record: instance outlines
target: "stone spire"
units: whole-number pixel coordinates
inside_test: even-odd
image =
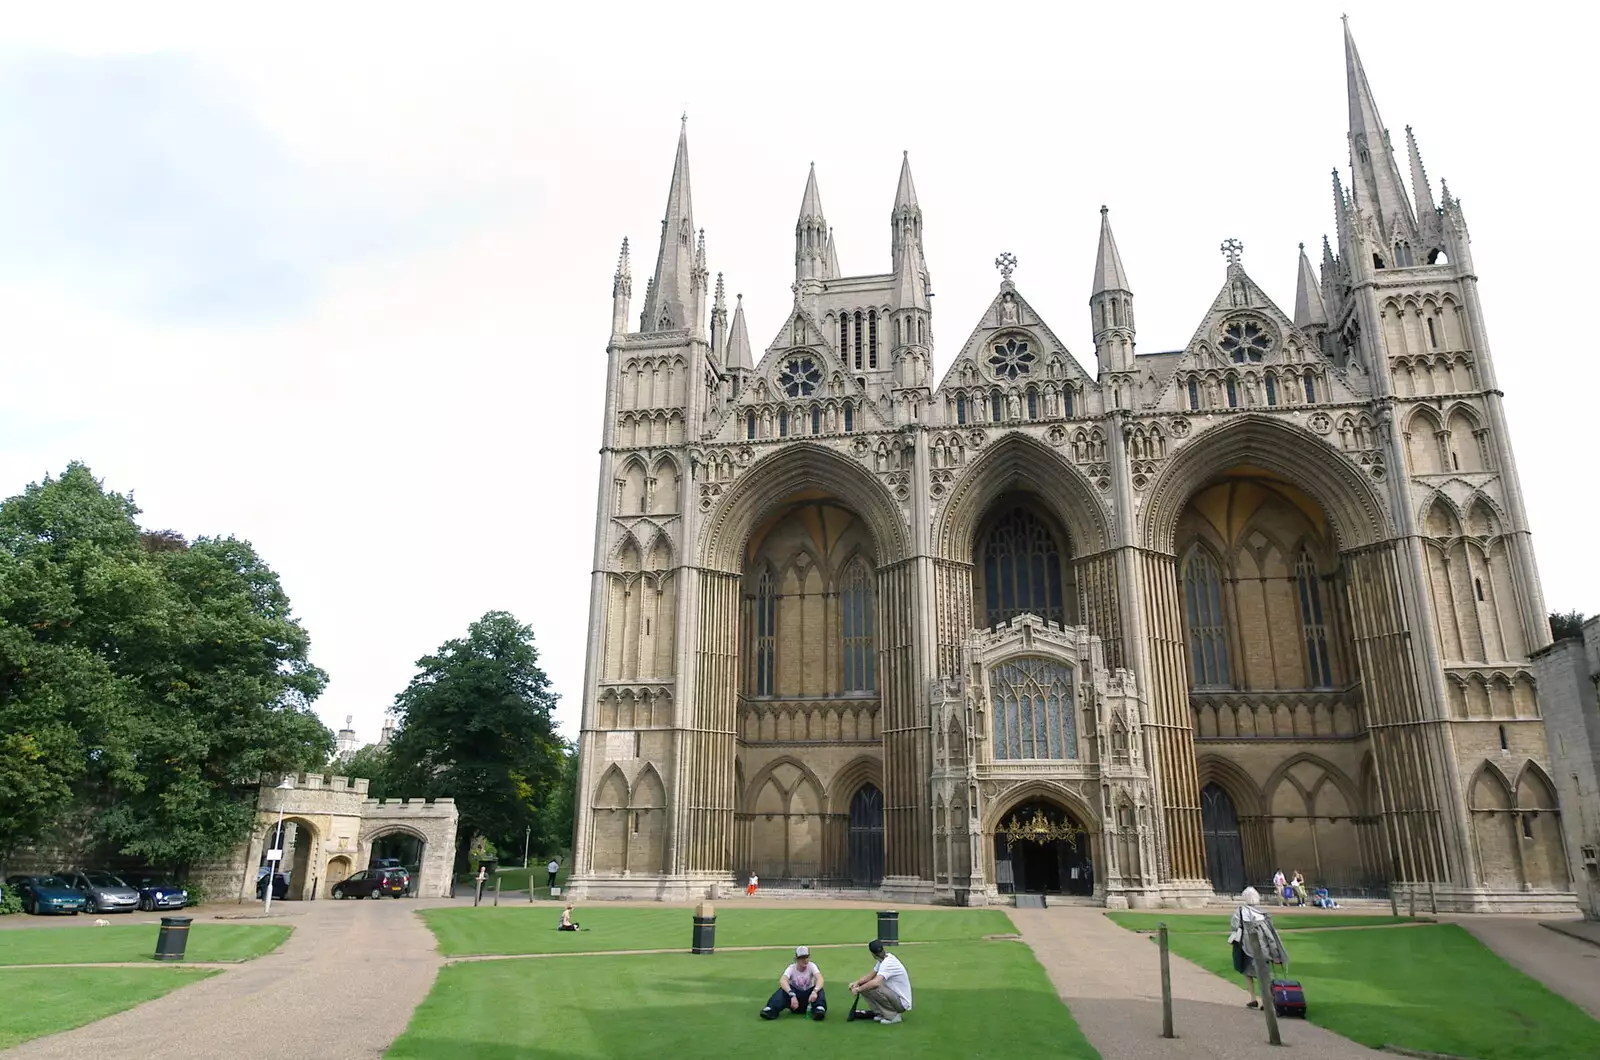
[[[826,262],[827,266],[826,278],[831,279],[839,278],[842,274],[839,264],[833,231],[830,226],[828,234]]]
[[[1303,330],[1327,328],[1328,318],[1321,295],[1320,285],[1307,256],[1302,242],[1299,246],[1298,276],[1294,316],[1294,324]]]
[[[824,215],[816,179],[814,162],[811,164],[796,226],[796,252],[795,257],[796,283],[827,278],[829,231]]]
[[[916,243],[919,249],[919,264],[926,270],[920,259],[922,234],[922,215],[910,169],[908,152],[904,151],[891,218],[892,238],[891,257],[896,263],[900,262],[902,243],[908,238]]]
[[[1131,286],[1127,278],[1109,223],[1108,208],[1102,205],[1099,242],[1090,302],[1092,328],[1100,373],[1131,371],[1133,366],[1135,335]]]
[[[680,131],[655,271],[648,293],[641,326],[641,331],[652,332],[695,327],[695,287],[696,267],[695,228],[693,219],[685,115]]]
[[[725,365],[728,370],[753,370],[754,365],[741,294],[737,294],[735,308],[726,348]]]
[[[1352,203],[1364,226],[1374,226],[1384,246],[1378,250],[1381,257],[1392,266],[1396,243],[1416,240],[1416,223],[1387,131],[1382,122],[1346,18],[1344,30],[1349,116],[1349,136],[1352,172]]]
[[[719,271],[717,276],[710,322],[710,341],[713,364],[719,366],[724,365],[728,336],[729,317],[725,301],[725,288],[723,276]]]
[[[613,282],[613,335],[621,335],[627,333],[627,321],[632,285],[628,239],[624,237]]]

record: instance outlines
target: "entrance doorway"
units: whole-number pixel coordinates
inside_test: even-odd
[[[313,856],[318,844],[316,828],[308,821],[295,817],[288,817],[280,822],[274,822],[266,828],[254,886],[256,897],[264,897],[269,873],[280,878],[274,886],[274,900],[309,900],[314,898],[317,884]],[[268,856],[271,851],[282,851],[282,860],[269,864]]]
[[[1050,802],[1034,800],[1019,805],[1003,817],[994,839],[997,889],[1004,893],[1049,893],[1084,896],[1093,895],[1094,873],[1090,836],[1082,830],[1074,840],[1054,837],[1068,827],[1082,829],[1082,824],[1067,810]],[[1027,837],[1029,827],[1039,821],[1050,829],[1037,839]],[[1009,837],[1004,830],[1013,828],[1014,832]]]
[[[876,887],[882,883],[884,867],[884,848],[883,799],[881,791],[874,784],[866,783],[858,790],[851,800],[848,835],[849,877],[856,886]]]
[[[1202,825],[1207,873],[1216,893],[1231,895],[1239,894],[1245,887],[1245,874],[1240,826],[1236,808],[1231,798],[1221,786],[1211,782],[1201,790]]]
[[[394,867],[394,861],[409,872],[410,879],[410,895],[419,893],[420,877],[426,843],[418,836],[406,831],[394,831],[374,837],[371,842],[370,858],[368,867]]]

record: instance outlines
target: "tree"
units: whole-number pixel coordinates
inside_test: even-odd
[[[521,846],[527,828],[540,826],[540,811],[558,791],[565,747],[553,729],[552,712],[557,699],[539,665],[532,630],[507,613],[491,611],[470,626],[465,639],[453,639],[417,663],[418,671],[391,709],[399,728],[390,745],[388,782],[411,795],[454,797],[459,814],[456,872],[466,871],[472,837],[481,836],[505,850]]]
[[[564,742],[559,777],[550,797],[541,811],[539,823],[534,829],[536,839],[543,840],[532,849],[565,854],[571,850],[576,816],[578,765],[577,744]]]
[[[335,759],[329,767],[332,771],[345,776],[367,779],[369,783],[368,793],[371,798],[390,798],[394,790],[388,779],[391,766],[388,748],[375,744],[369,744],[360,748],[347,759]]]
[[[1585,620],[1585,614],[1575,610],[1564,613],[1552,613],[1548,616],[1553,640],[1558,640],[1577,637],[1582,637],[1582,626]]]
[[[278,579],[245,541],[202,538],[191,545],[171,531],[141,532],[132,498],[107,492],[84,465],[73,463],[59,479],[47,478],[0,505],[0,734],[0,852],[69,827],[108,841],[120,850],[181,871],[194,862],[227,856],[252,826],[255,782],[260,773],[304,769],[325,759],[333,737],[309,709],[327,677],[308,662],[309,638],[294,618]]]

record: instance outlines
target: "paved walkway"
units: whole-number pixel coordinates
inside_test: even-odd
[[[1283,1060],[1284,1052],[1268,1044],[1264,1014],[1246,1007],[1249,998],[1242,985],[1218,977],[1175,955],[1170,958],[1176,1039],[1163,1040],[1158,947],[1148,938],[1115,926],[1099,908],[1010,909],[1008,911],[1086,1035],[1105,1060],[1224,1058],[1230,1060],[1255,1057]],[[1279,1020],[1283,1044],[1293,1048],[1296,1060],[1370,1060],[1383,1055],[1302,1020]]]
[[[1539,917],[1441,916],[1441,920],[1457,923],[1512,965],[1600,1019],[1600,946],[1544,927]]]
[[[278,1060],[363,1060],[380,1057],[407,1024],[412,1012],[430,990],[441,962],[432,936],[414,914],[418,901],[294,902],[291,917],[254,922],[292,924],[296,930],[278,951],[114,1016],[71,1031],[26,1043],[5,1054],[7,1059],[104,1060],[108,1057],[158,1057],[162,1060],[198,1060],[266,1055]],[[192,929],[197,932],[213,921],[202,911]]]

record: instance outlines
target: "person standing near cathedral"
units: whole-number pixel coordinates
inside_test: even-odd
[[[795,960],[786,968],[779,981],[779,988],[760,1012],[761,1019],[776,1020],[785,1009],[796,1014],[808,1014],[811,1019],[821,1021],[826,1017],[826,1002],[823,977],[819,967],[810,961],[808,946],[798,946],[795,952]]]
[[[547,865],[547,871],[548,875],[547,888],[552,890],[555,886],[558,872],[560,867],[557,859],[552,858]]]
[[[746,891],[747,897],[752,897],[756,894],[759,883],[759,877],[756,873],[752,871],[749,876]]]

